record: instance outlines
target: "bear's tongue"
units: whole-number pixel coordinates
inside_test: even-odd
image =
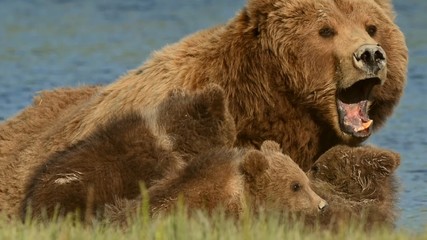
[[[370,135],[370,128],[374,120],[369,119],[368,112],[368,100],[363,100],[359,102],[353,103],[345,103],[339,100],[338,101],[338,105],[340,120],[341,127],[343,131],[356,137],[366,137]]]

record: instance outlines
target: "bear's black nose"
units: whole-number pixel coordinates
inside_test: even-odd
[[[355,66],[361,70],[365,71],[368,75],[373,76],[377,75],[380,70],[384,69],[386,62],[386,56],[385,52],[382,47],[378,43],[377,45],[373,44],[364,44],[355,51],[353,55],[353,59]]]
[[[319,204],[318,203],[318,207],[319,211],[323,211],[328,207],[328,203],[324,200],[321,200]]]

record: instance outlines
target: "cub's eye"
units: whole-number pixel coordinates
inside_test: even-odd
[[[374,37],[376,35],[377,31],[377,27],[374,25],[370,25],[366,27],[366,30],[368,34],[372,37]]]
[[[301,186],[298,182],[295,182],[291,184],[291,188],[293,192],[297,192],[301,190],[302,187]]]
[[[330,27],[325,27],[319,30],[319,35],[323,37],[324,38],[330,38],[336,35],[336,33],[335,29],[334,29]]]

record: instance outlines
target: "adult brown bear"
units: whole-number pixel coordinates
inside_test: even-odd
[[[167,94],[170,89],[181,87],[193,90],[201,88],[210,83],[216,83],[224,88],[237,130],[237,146],[253,145],[259,147],[264,140],[270,139],[280,143],[283,150],[305,170],[325,151],[337,144],[357,145],[362,142],[387,119],[400,99],[405,84],[408,56],[404,36],[394,22],[394,15],[391,0],[249,0],[246,6],[228,23],[192,35],[155,53],[146,63],[102,89],[88,101],[60,116],[52,127],[46,130],[15,156],[0,160],[4,164],[15,167],[0,170],[0,185],[11,186],[0,192],[1,209],[14,212],[15,202],[22,198],[22,189],[32,167],[53,152],[61,150],[91,134],[96,127],[119,115],[124,115],[131,111],[154,108]],[[18,147],[26,139],[22,136],[5,139],[2,132],[1,141],[13,141]],[[13,179],[9,176],[20,176]]]

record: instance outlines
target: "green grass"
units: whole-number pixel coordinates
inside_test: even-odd
[[[4,240],[13,239],[41,239],[45,240],[52,239],[64,240],[71,239],[151,239],[201,239],[205,240],[214,239],[242,239],[246,240],[257,239],[293,239],[297,240],[302,239],[364,239],[386,240],[401,239],[427,239],[427,231],[418,234],[402,231],[379,229],[371,231],[367,233],[354,225],[344,227],[337,232],[319,229],[307,229],[298,224],[291,224],[281,223],[277,216],[263,215],[253,216],[247,213],[239,220],[229,219],[221,212],[212,216],[198,212],[189,217],[181,209],[172,214],[161,218],[152,219],[147,217],[147,214],[141,213],[136,216],[133,223],[125,229],[111,226],[104,223],[94,223],[89,226],[74,222],[68,218],[45,223],[12,221],[5,218],[0,219],[0,239]]]

